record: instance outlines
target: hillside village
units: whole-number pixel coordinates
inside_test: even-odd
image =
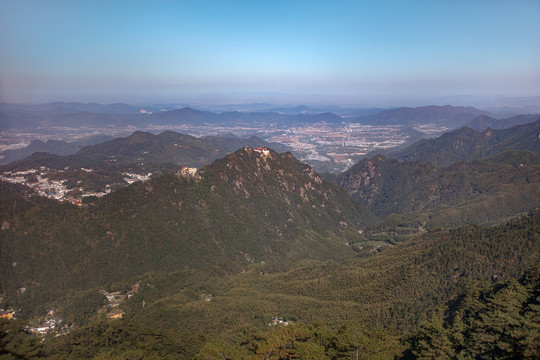
[[[62,174],[66,174],[70,171],[81,171],[87,173],[94,173],[93,169],[81,167],[80,169],[70,169],[70,167],[66,167],[62,170],[55,170],[44,166],[41,167],[18,171],[6,171],[0,175],[0,180],[15,184],[26,186],[31,191],[31,195],[36,195],[60,201],[68,201],[76,205],[82,206],[84,202],[84,198],[91,197],[101,197],[111,192],[115,188],[122,187],[138,181],[147,181],[152,177],[153,173],[140,174],[132,172],[121,172],[123,183],[112,182],[104,185],[101,191],[94,191],[84,188],[81,180],[77,181],[76,186],[68,187],[68,179],[62,179]],[[194,178],[197,173],[198,168],[183,166],[175,173],[179,176]],[[254,149],[247,147],[252,151],[266,156],[270,154],[270,149],[266,147],[258,147]]]
[[[32,333],[41,338],[48,336],[59,336],[68,334],[74,328],[81,324],[73,322],[67,322],[59,315],[56,308],[51,308],[46,311],[44,315],[34,318],[29,325],[25,328],[28,333]],[[120,307],[125,301],[131,298],[138,290],[139,284],[135,283],[129,291],[114,291],[108,292],[105,290],[98,291],[104,297],[104,305],[98,312],[98,316],[103,316],[107,319],[112,320],[124,318],[125,313]],[[0,309],[0,319],[12,320],[16,319],[14,310],[8,310]]]
[[[64,323],[62,318],[57,316],[56,309],[52,308],[47,310],[46,314],[44,316],[34,319],[33,325],[29,325],[25,327],[26,331],[34,334],[41,337],[50,334],[59,335],[68,333],[73,324],[69,324]],[[12,320],[16,320],[15,312],[13,309],[5,310],[0,308],[0,319]]]
[[[74,186],[68,187],[68,179],[61,179],[63,173],[73,170],[68,167],[62,170],[53,170],[43,166],[39,168],[34,168],[22,171],[6,171],[0,175],[0,180],[28,187],[31,194],[61,201],[69,201],[76,205],[82,205],[84,197],[101,197],[111,192],[115,187],[128,185],[138,181],[146,181],[151,178],[152,173],[140,174],[129,172],[121,172],[123,184],[117,183],[113,183],[105,184],[100,191],[85,189],[82,184],[82,180],[79,180]],[[89,173],[95,172],[93,169],[80,168],[75,170]]]

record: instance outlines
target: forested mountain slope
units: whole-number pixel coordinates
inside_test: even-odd
[[[420,214],[425,226],[457,226],[469,223],[495,223],[524,212],[533,210],[540,205],[540,156],[534,153],[517,151],[504,153],[481,161],[461,162],[442,169],[431,164],[420,161],[401,161],[394,159],[387,159],[381,155],[362,160],[347,171],[337,176],[335,183],[343,187],[358,201],[369,208],[377,215],[383,218],[393,213],[399,214],[412,213]]]
[[[308,166],[299,162],[289,153],[280,154],[268,149],[261,151],[245,148],[216,161],[193,175],[167,175],[145,182],[138,182],[103,197],[93,204],[80,208],[70,204],[37,197],[26,199],[8,192],[1,192],[0,218],[3,223],[1,250],[2,288],[12,299],[23,285],[28,296],[70,289],[82,289],[114,281],[131,279],[150,271],[173,271],[183,269],[194,269],[220,275],[237,273],[252,263],[268,262],[281,267],[301,259],[345,259],[355,254],[347,244],[363,240],[358,231],[376,219],[368,210],[355,202],[341,189],[323,180]]]
[[[18,323],[9,323],[9,330],[0,332],[1,355],[29,358],[180,358],[184,359],[291,358],[341,359],[361,354],[368,358],[422,357],[428,354],[465,354],[463,344],[478,344],[479,354],[496,354],[479,335],[485,327],[469,314],[472,308],[489,325],[520,315],[522,336],[504,338],[517,352],[531,357],[530,343],[539,309],[531,299],[536,287],[515,280],[527,271],[525,278],[532,279],[531,270],[540,259],[540,175],[540,155],[531,151],[505,151],[488,158],[454,164],[444,169],[423,161],[403,161],[380,156],[363,160],[338,178],[358,203],[343,189],[328,182],[288,153],[279,154],[269,149],[243,148],[197,170],[172,173],[125,187],[81,207],[26,195],[21,185],[0,185],[0,265],[3,302],[20,310],[17,316],[33,319],[52,307],[72,326],[69,334],[40,343],[29,339]],[[105,320],[108,303],[101,290],[131,289],[121,306],[125,313],[123,320]],[[412,228],[417,235],[406,241],[376,241],[373,232],[391,228]],[[493,318],[490,306],[514,290],[521,304],[504,308]],[[432,328],[435,339],[449,345],[442,352],[435,342],[425,345]],[[492,227],[483,227],[474,223],[499,223]],[[410,343],[404,342],[411,331],[415,334]],[[281,320],[290,322],[288,327],[279,324]],[[437,318],[439,309],[446,315]]]
[[[201,166],[225,155],[226,151],[210,143],[192,136],[170,131],[166,131],[156,135],[146,132],[137,131],[125,138],[120,138],[109,141],[84,148],[77,152],[75,157],[80,158],[91,163],[95,163],[101,165],[121,165],[143,163],[168,163],[183,164],[186,166]]]
[[[420,161],[429,162],[439,167],[446,167],[457,162],[489,157],[507,151],[529,151],[540,154],[540,117],[534,122],[505,129],[487,129],[481,132],[466,127],[446,133],[434,139],[427,139],[421,140],[401,150],[388,153],[386,157],[409,161]]]
[[[535,330],[534,322],[538,317],[537,297],[538,287],[537,264],[540,258],[540,215],[534,215],[490,228],[467,226],[452,230],[435,230],[376,254],[343,263],[331,262],[303,261],[290,271],[274,273],[270,264],[251,264],[246,272],[224,279],[196,271],[161,272],[148,274],[139,279],[140,290],[122,306],[126,311],[126,319],[111,321],[98,320],[65,336],[48,340],[43,344],[22,341],[24,334],[15,334],[0,337],[8,349],[13,349],[8,339],[18,339],[20,355],[23,348],[29,351],[27,358],[46,356],[54,358],[130,356],[136,354],[145,358],[190,358],[199,351],[199,359],[240,358],[263,359],[267,356],[288,356],[309,357],[305,351],[316,352],[319,359],[350,357],[359,351],[364,357],[390,359],[406,354],[438,358],[458,350],[464,355],[463,344],[474,353],[499,354],[497,347],[508,350],[508,343],[534,359]],[[274,316],[293,323],[286,325],[268,326]],[[408,330],[419,331],[411,343],[400,343],[399,339],[406,340]],[[438,319],[435,315],[440,307],[448,316]],[[500,324],[511,326],[507,337]],[[521,281],[515,282],[524,273]]]
[[[519,278],[482,287],[470,286],[455,299],[444,306],[425,322],[409,341],[411,345],[410,352],[416,359],[445,357],[450,358],[500,359],[536,359],[540,357],[539,337],[540,329],[540,262],[536,262]]]
[[[62,182],[62,186],[50,186],[57,195],[63,191],[74,198],[106,193],[111,190],[125,186],[136,178],[145,178],[177,170],[183,167],[199,167],[209,164],[214,160],[245,146],[260,147],[268,146],[265,141],[256,137],[244,138],[220,137],[199,138],[167,130],[157,135],[147,132],[138,131],[124,138],[118,138],[82,148],[75,154],[64,156],[40,152],[34,153],[26,158],[0,167],[0,176],[6,176],[8,180],[24,183],[34,190],[38,187],[43,187],[45,180]],[[280,150],[287,151],[287,146],[279,146]]]

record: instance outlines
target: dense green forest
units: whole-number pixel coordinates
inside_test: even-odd
[[[6,226],[2,232],[0,267],[3,273],[0,286],[10,303],[18,302],[25,316],[41,311],[42,300],[57,297],[61,291],[86,289],[117,281],[134,281],[141,274],[158,271],[195,270],[221,276],[241,272],[250,264],[267,263],[284,268],[302,259],[341,260],[355,256],[355,251],[346,243],[359,243],[364,237],[358,231],[376,219],[367,209],[350,199],[342,189],[321,179],[309,166],[302,164],[289,153],[279,154],[272,152],[263,156],[252,149],[239,151],[200,169],[196,179],[170,174],[118,190],[83,208],[39,197],[26,198],[8,191],[1,192],[0,217]],[[20,294],[22,286],[27,290]]]
[[[410,352],[418,359],[436,358],[440,359],[461,358],[488,359],[539,359],[540,352],[540,263],[536,261],[519,280],[512,279],[505,282],[498,282],[486,288],[475,286],[469,286],[457,297],[434,313],[408,341],[410,345]]]
[[[2,344],[5,358],[47,358],[70,359],[85,357],[98,359],[189,358],[207,359],[356,358],[374,359],[409,358],[493,358],[534,358],[538,355],[539,295],[540,214],[490,228],[470,226],[449,230],[436,230],[369,256],[357,258],[344,263],[332,262],[301,262],[287,272],[276,272],[267,264],[251,265],[246,272],[227,278],[191,271],[148,274],[139,280],[140,290],[123,305],[127,317],[120,320],[107,320],[97,310],[101,304],[96,304],[94,312],[87,313],[87,325],[75,327],[69,334],[40,342],[25,332],[21,321],[3,322]],[[83,307],[91,300],[90,293],[76,292],[57,304],[59,311],[68,311],[68,305],[78,296]],[[290,325],[268,326],[277,315]],[[119,283],[109,285],[114,288],[129,287]]]
[[[387,225],[399,219],[402,223],[417,224],[426,228],[442,227],[454,227],[466,224],[494,224],[534,209],[540,204],[540,155],[531,152],[509,151],[482,160],[456,163],[444,169],[421,161],[404,162],[394,159],[387,159],[381,155],[368,159],[364,159],[347,171],[339,175],[334,181],[348,191],[351,196],[383,219],[388,218]],[[413,215],[415,220],[411,222]]]
[[[434,139],[423,139],[405,148],[389,152],[388,157],[408,162],[421,161],[430,163],[438,167],[447,167],[457,162],[468,161],[491,157],[507,151],[528,151],[540,154],[540,143],[537,138],[540,130],[540,115],[532,115],[529,123],[502,129],[483,128],[484,131],[478,132],[468,127],[464,127],[444,134]]]
[[[81,207],[28,195],[22,186],[0,183],[0,233],[1,307],[15,312],[17,320],[1,319],[0,359],[342,359],[447,359],[538,358],[540,315],[539,311],[540,217],[538,210],[538,155],[526,152],[506,152],[485,160],[456,164],[443,170],[422,162],[407,163],[377,158],[356,165],[362,186],[371,187],[371,201],[357,202],[343,189],[323,179],[309,167],[288,154],[246,148],[213,162],[193,175],[168,174],[122,188]],[[53,321],[50,329],[39,332],[37,328]],[[121,312],[121,318],[112,319],[113,309]]]

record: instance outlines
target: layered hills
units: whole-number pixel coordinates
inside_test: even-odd
[[[176,324],[159,314],[164,313],[191,320],[182,323],[193,331],[213,332],[224,323],[238,331],[244,326],[255,324],[265,326],[267,321],[277,314],[287,319],[309,323],[323,322],[335,327],[355,320],[372,329],[382,326],[389,328],[413,329],[428,316],[428,312],[458,295],[463,288],[469,285],[491,284],[516,278],[538,261],[540,246],[538,238],[540,220],[538,216],[527,217],[494,227],[467,226],[449,230],[438,229],[421,235],[406,243],[398,245],[372,256],[359,258],[343,263],[304,262],[285,272],[269,273],[265,265],[251,265],[246,272],[230,278],[225,284],[205,281],[201,292],[214,295],[210,302],[202,298],[188,298],[187,291],[181,291],[182,296],[166,287],[175,282],[181,283],[193,281],[197,274],[148,277],[150,286],[144,286],[133,300],[131,309],[143,323],[154,323],[171,328]],[[140,311],[142,299],[157,299],[144,311]]]
[[[110,114],[134,114],[139,113],[139,108],[127,104],[121,103],[104,104],[92,103],[68,102],[53,102],[51,103],[38,104],[32,105],[14,104],[4,103],[0,104],[0,111],[3,112],[8,113],[12,111],[25,112],[32,112],[37,113],[42,112],[46,112],[62,114],[71,113],[84,112]]]
[[[46,160],[69,166],[71,159],[113,170],[134,162],[148,164],[171,156],[166,151],[195,150],[211,158],[213,149],[222,149],[224,155],[199,169],[185,169],[131,184],[81,206],[25,194],[24,186],[0,182],[0,287],[5,305],[18,309],[20,318],[36,319],[53,307],[66,322],[75,323],[66,336],[48,337],[42,342],[30,337],[16,321],[0,332],[1,355],[23,358],[179,358],[183,359],[346,358],[439,358],[441,354],[474,354],[478,358],[508,357],[537,358],[538,264],[540,257],[540,156],[537,148],[538,122],[508,129],[477,132],[468,127],[416,145],[420,149],[395,158],[377,156],[363,160],[337,177],[337,187],[289,154],[250,147],[227,153],[245,139],[192,138],[176,133],[151,134],[139,132],[127,138],[84,150],[80,158],[38,154],[11,167],[22,170],[31,159],[36,166]],[[120,306],[125,312],[122,321],[104,318],[110,308]],[[126,294],[120,305],[107,300],[103,294]],[[498,224],[489,228],[477,224]]]
[[[374,114],[358,117],[355,121],[365,124],[380,125],[389,125],[394,124],[410,126],[424,124],[435,124],[441,126],[445,126],[449,128],[457,128],[463,126],[468,122],[480,115],[486,115],[489,113],[470,107],[464,107],[447,105],[445,106],[429,106],[413,108],[405,107],[387,110]]]
[[[76,153],[76,158],[80,158],[89,163],[95,163],[101,165],[124,165],[140,163],[165,163],[184,164],[188,166],[200,166],[211,161],[224,156],[226,152],[212,144],[194,137],[175,132],[169,131],[163,132],[158,135],[146,132],[137,131],[125,138],[119,138],[92,146],[86,147]]]
[[[495,223],[517,214],[534,210],[540,203],[540,156],[530,152],[508,152],[481,161],[461,162],[446,168],[439,168],[434,165],[420,161],[400,161],[396,159],[387,159],[381,155],[361,161],[337,177],[335,182],[344,188],[358,201],[371,209],[374,213],[383,218],[391,214],[416,213],[416,220],[423,226],[454,226],[470,223]]]
[[[297,123],[309,123],[322,121],[341,122],[342,118],[334,114],[329,113],[313,114],[289,115],[272,112],[245,112],[231,111],[219,113],[199,110],[188,107],[168,111],[148,112],[133,112],[133,108],[127,105],[125,109],[108,105],[97,106],[97,104],[77,104],[77,106],[59,103],[55,106],[46,104],[39,106],[18,106],[7,104],[0,104],[0,129],[33,129],[41,127],[52,127],[63,126],[75,128],[80,127],[133,126],[140,127],[178,125],[221,125],[256,122],[289,125]]]
[[[487,115],[481,115],[475,118],[465,125],[473,129],[480,131],[484,130],[488,128],[497,129],[503,129],[532,122],[537,121],[540,117],[540,115],[536,114],[528,114],[524,115],[519,115],[508,118],[500,119],[496,119]]]
[[[2,165],[26,158],[37,152],[48,153],[56,155],[65,156],[70,155],[75,153],[84,147],[100,143],[105,141],[112,140],[112,137],[104,135],[95,135],[79,141],[68,142],[57,140],[49,140],[45,142],[38,140],[34,140],[27,146],[23,148],[11,150],[7,150],[2,153],[4,157],[0,160],[0,164]]]
[[[224,150],[231,152],[235,151],[243,147],[251,147],[255,148],[262,147],[270,147],[274,150],[278,152],[285,152],[289,150],[289,147],[286,146],[279,143],[268,143],[256,136],[252,136],[248,138],[240,138],[236,136],[232,135],[224,135],[220,136],[203,136],[201,139],[209,142]]]
[[[78,144],[60,142],[60,144],[70,148],[77,145],[82,148],[75,153],[62,159],[60,167],[71,166],[77,167],[86,166],[110,167],[135,165],[141,163],[154,164],[172,164],[199,167],[240,148],[246,146],[256,147],[269,146],[267,142],[255,136],[245,139],[236,137],[218,136],[198,138],[173,131],[166,131],[156,135],[149,132],[137,131],[124,138],[118,138],[83,147]],[[47,158],[46,154],[39,154],[3,167],[2,169],[12,171],[20,171],[30,167],[43,166],[58,168],[53,162],[44,163],[43,160],[35,161],[36,156],[40,159]],[[63,155],[57,151],[50,151],[45,147],[40,147],[44,142],[34,142],[31,148],[25,148],[24,153],[28,153],[34,149],[41,153],[51,153],[51,155]],[[287,150],[286,146],[280,145],[279,150]],[[60,159],[54,156],[48,156],[52,159]]]
[[[533,122],[504,129],[489,129],[479,132],[467,127],[448,132],[434,139],[423,139],[403,149],[387,153],[387,157],[399,159],[405,161],[419,161],[429,162],[440,167],[445,167],[457,162],[489,157],[506,151],[519,150],[540,153],[540,118]]]
[[[328,179],[347,190],[352,197],[367,207],[384,221],[371,228],[376,232],[367,234],[368,238],[389,241],[402,241],[426,228],[461,226],[465,224],[495,224],[517,215],[537,211],[540,204],[540,142],[538,137],[540,133],[540,122],[532,123],[499,130],[488,129],[482,132],[477,132],[467,127],[447,133],[435,139],[420,141],[402,150],[392,152],[387,156],[379,155],[361,160],[348,170],[336,176],[327,175]]]
[[[60,191],[73,193],[78,196],[101,194],[109,191],[111,187],[121,187],[136,179],[141,179],[149,174],[154,175],[177,170],[183,167],[200,167],[212,161],[244,146],[262,147],[270,144],[255,136],[245,139],[234,137],[219,136],[201,138],[170,131],[166,131],[157,135],[147,132],[138,131],[127,137],[115,139],[84,147],[72,155],[64,156],[41,152],[35,153],[26,158],[0,167],[0,172],[9,177],[15,177],[17,182],[23,182],[33,188],[39,187],[44,188],[44,180],[62,182],[62,186],[51,187],[57,195]],[[287,150],[286,146],[277,146],[281,150]],[[18,174],[23,174],[24,181],[20,179]],[[21,152],[27,151],[21,148]]]
[[[2,289],[12,300],[20,287],[24,287],[29,298],[68,289],[80,289],[115,281],[132,279],[150,271],[170,271],[192,269],[214,274],[234,274],[251,264],[265,262],[283,267],[301,259],[343,259],[355,255],[349,244],[362,240],[359,230],[376,219],[369,211],[353,201],[343,190],[320,178],[310,167],[299,162],[289,153],[279,154],[271,150],[258,151],[251,148],[244,148],[201,169],[196,174],[186,175],[169,174],[144,182],[138,182],[105,196],[92,205],[81,208],[71,205],[37,197],[25,199],[15,194],[3,192],[1,205],[2,233]]]
[[[4,355],[35,359],[46,357],[62,359],[79,358],[118,358],[135,356],[154,359],[183,359],[246,358],[261,359],[281,356],[305,358],[314,353],[321,359],[355,357],[356,352],[370,358],[394,359],[439,358],[440,354],[455,353],[478,356],[500,354],[510,357],[537,358],[538,268],[540,216],[535,215],[490,228],[468,226],[452,230],[438,229],[375,255],[346,262],[302,262],[286,272],[272,273],[269,264],[252,264],[242,273],[225,278],[210,277],[199,271],[179,271],[168,273],[149,273],[139,278],[137,292],[122,304],[127,316],[121,320],[96,320],[104,315],[92,315],[104,304],[98,300],[86,307],[91,324],[72,328],[67,335],[38,341],[26,333],[21,324],[3,322],[5,330],[0,337]],[[79,293],[78,301],[84,306],[98,289]],[[58,302],[59,309],[70,307]]]
[[[292,111],[278,108],[247,112],[227,111],[219,113],[199,110],[188,107],[177,109],[162,109],[156,112],[148,111],[124,104],[101,105],[97,104],[63,103],[49,103],[51,104],[31,105],[0,104],[0,129],[29,129],[58,126],[78,127],[82,126],[101,127],[109,125],[119,126],[178,125],[183,124],[200,125],[205,124],[218,125],[245,123],[262,123],[287,125],[323,122],[340,124],[346,119],[324,109],[303,112],[301,107]],[[347,115],[347,121],[376,125],[402,125],[407,126],[433,124],[451,129],[460,128],[480,115],[490,116],[488,112],[469,107],[464,107],[448,105],[444,106],[406,107],[392,109],[352,109],[343,115]],[[336,109],[336,112],[341,113],[343,109]]]

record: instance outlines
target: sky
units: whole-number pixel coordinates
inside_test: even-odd
[[[520,97],[540,95],[540,0],[426,0],[321,1],[271,0],[264,1],[208,0],[101,1],[63,0],[0,0],[0,102],[36,103],[54,101],[150,103],[191,102],[239,103],[244,102],[359,104],[463,96],[486,97]]]

